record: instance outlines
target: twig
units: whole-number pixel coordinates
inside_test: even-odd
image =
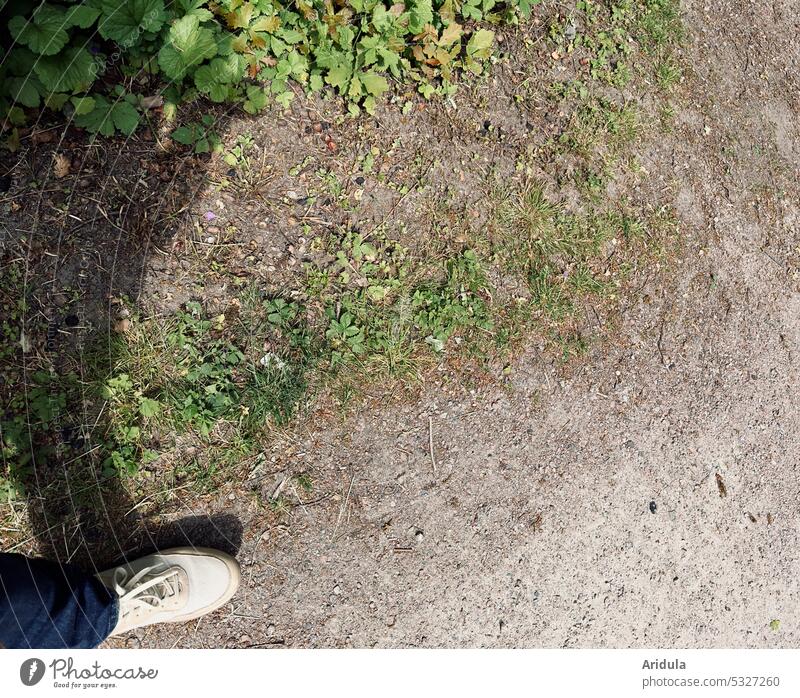
[[[343,516],[348,506],[351,493],[355,477],[355,474],[352,474],[349,486],[345,500],[340,510],[334,530],[332,536],[331,540],[335,540],[336,535]]]
[[[433,420],[432,416],[429,416],[429,450],[432,467],[434,476],[436,476],[437,470],[437,466],[434,453],[433,436]]]

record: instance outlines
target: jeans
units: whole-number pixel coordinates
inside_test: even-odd
[[[110,635],[117,623],[119,608],[117,595],[101,583],[97,578],[69,565],[64,565],[41,559],[32,559],[18,554],[0,553],[0,645],[10,649],[77,649],[94,648]]]

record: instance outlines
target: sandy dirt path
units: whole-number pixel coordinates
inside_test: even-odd
[[[427,392],[418,404],[367,413],[342,426],[298,437],[293,458],[334,485],[336,495],[294,511],[291,525],[245,538],[241,552],[245,584],[231,609],[178,631],[156,627],[138,636],[143,646],[583,646],[767,647],[800,645],[800,499],[798,391],[800,387],[800,299],[797,282],[800,57],[797,15],[791,0],[684,2],[689,38],[685,52],[694,98],[678,115],[675,132],[641,159],[656,185],[674,192],[686,248],[671,280],[651,280],[624,312],[619,339],[599,346],[566,377],[533,352],[516,366],[510,385],[472,394],[456,386]]]

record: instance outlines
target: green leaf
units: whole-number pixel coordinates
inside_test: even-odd
[[[39,107],[41,102],[40,94],[36,87],[37,80],[21,77],[15,77],[11,78],[7,78],[3,87],[12,101],[26,107],[32,108]]]
[[[285,28],[277,31],[275,34],[289,44],[295,44],[301,42],[305,36],[303,34],[295,30]]]
[[[181,125],[172,132],[171,137],[176,142],[186,145],[192,145],[197,139],[196,130],[193,126]]]
[[[100,14],[100,9],[83,4],[78,4],[73,6],[67,11],[64,19],[65,25],[72,26],[76,26],[84,29],[88,28],[94,24]]]
[[[101,96],[96,96],[94,109],[88,113],[76,115],[74,121],[75,125],[94,133],[98,133],[105,136],[111,136],[117,130],[127,135],[133,134],[139,122],[139,113],[131,104],[123,100],[113,103]]]
[[[180,7],[181,10],[180,15],[190,15],[197,16],[201,22],[206,21],[213,18],[213,13],[204,7],[208,0],[177,0],[176,4]]]
[[[294,93],[290,91],[286,91],[277,95],[275,98],[278,103],[280,104],[286,109],[294,98]]]
[[[11,18],[8,24],[8,28],[13,38],[20,43],[27,46],[36,53],[45,56],[55,55],[67,44],[69,37],[66,29],[64,13],[49,5],[42,5],[34,13],[30,20],[18,15]]]
[[[321,74],[315,73],[310,76],[309,81],[309,87],[312,92],[316,92],[321,91],[324,85],[323,80]]]
[[[160,404],[158,401],[148,398],[141,398],[139,409],[140,414],[147,418],[152,417],[159,413],[160,409]]]
[[[44,98],[45,105],[48,109],[55,110],[60,110],[69,99],[69,95],[67,94],[52,92],[48,92]]]
[[[489,58],[495,35],[492,31],[484,29],[480,29],[473,33],[468,42],[466,50],[468,55],[475,59],[484,60]]]
[[[49,56],[40,58],[34,66],[35,72],[47,90],[59,92],[67,92],[82,91],[88,88],[96,79],[97,64],[93,56],[84,48],[73,46],[67,48],[57,56]]]
[[[414,34],[418,34],[422,32],[426,24],[431,24],[433,21],[433,9],[432,0],[417,0],[411,4],[411,8],[409,14],[409,30]]]
[[[140,117],[138,112],[128,101],[120,101],[115,104],[112,109],[111,115],[113,123],[117,130],[128,136],[132,134],[138,126]]]
[[[158,63],[169,79],[180,80],[185,76],[189,69],[197,66],[205,60],[214,57],[217,52],[217,45],[215,41],[213,32],[200,26],[199,19],[195,16],[185,16],[174,23],[170,29],[168,41],[160,50],[158,56]]]
[[[232,54],[224,58],[216,57],[208,64],[201,65],[195,72],[194,77],[195,86],[202,92],[209,95],[214,102],[224,102],[229,93],[231,83],[237,83],[243,76],[243,68],[240,57],[236,54]]]
[[[533,7],[541,2],[541,0],[518,0],[518,8],[523,17],[527,18],[530,17]]]
[[[75,115],[83,115],[87,114],[93,110],[95,106],[95,99],[89,96],[79,97],[71,97],[71,101],[73,105]]]
[[[3,66],[9,74],[22,77],[28,76],[32,71],[34,65],[38,59],[36,55],[28,49],[22,46],[18,46],[11,50],[8,54],[3,62]]]
[[[326,82],[332,86],[338,88],[342,91],[344,90],[350,80],[351,74],[351,70],[349,66],[345,65],[341,65],[330,69],[326,77]]]
[[[101,0],[102,14],[98,23],[98,30],[102,38],[112,40],[124,47],[129,47],[137,43],[142,32],[157,32],[163,25],[166,20],[166,16],[163,0]]]
[[[261,87],[249,85],[246,89],[247,98],[243,106],[244,110],[250,114],[254,114],[258,112],[266,106],[268,98],[266,93]]]
[[[111,116],[111,104],[105,97],[99,96],[95,98],[95,108],[86,114],[76,115],[74,121],[75,125],[93,133],[98,133],[105,136],[110,136],[114,134],[114,126]],[[113,395],[112,386],[108,386],[109,395]]]
[[[388,81],[382,76],[373,72],[369,72],[359,75],[360,79],[365,88],[368,93],[374,96],[379,96],[388,90]]]
[[[424,84],[419,85],[418,90],[426,99],[430,99],[430,98],[435,92],[435,88],[431,84],[427,83],[422,83]]]

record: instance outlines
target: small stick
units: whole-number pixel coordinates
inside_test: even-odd
[[[433,437],[433,418],[429,416],[429,449],[433,472],[435,477],[437,472],[437,467],[435,458],[434,454]]]
[[[334,530],[331,539],[332,541],[335,540],[336,534],[338,530],[339,526],[349,504],[349,501],[352,490],[355,477],[355,473],[353,473],[350,482],[346,497],[344,502],[340,510]]]

